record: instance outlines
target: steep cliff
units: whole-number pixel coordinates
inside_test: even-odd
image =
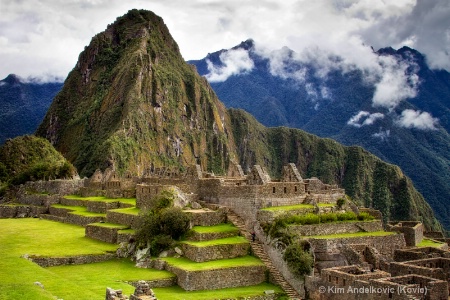
[[[151,166],[171,165],[180,167],[198,162],[213,172],[224,172],[230,160],[235,160],[233,137],[228,133],[229,121],[225,107],[217,98],[205,79],[199,76],[193,67],[185,63],[176,44],[161,18],[148,11],[131,10],[124,16],[119,18],[103,32],[95,36],[88,47],[80,54],[78,63],[70,73],[61,92],[57,95],[36,134],[45,137],[66,157],[76,166],[81,175],[90,175],[98,168],[113,166],[120,172],[129,171],[139,174]]]

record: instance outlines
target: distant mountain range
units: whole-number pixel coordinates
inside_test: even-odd
[[[208,54],[204,59],[190,62],[196,66],[199,73],[206,76],[219,98],[227,107],[242,108],[256,117],[265,126],[288,126],[302,129],[322,137],[332,138],[346,145],[360,145],[386,161],[399,165],[412,180],[434,209],[438,217],[446,227],[450,228],[450,116],[450,74],[444,70],[432,70],[427,66],[425,58],[417,51],[407,47],[396,50],[389,48],[381,49],[375,53],[378,57],[381,71],[375,75],[357,68],[328,67],[324,75],[324,67],[316,62],[303,62],[296,59],[296,53],[286,47],[265,55],[256,50],[253,40],[248,40],[233,48]],[[340,58],[334,58],[336,67],[341,65]]]
[[[13,138],[22,135],[33,133],[42,120],[54,97],[59,92],[63,85],[62,83],[47,83],[27,82],[12,74],[0,81],[0,145],[4,143],[8,138]]]

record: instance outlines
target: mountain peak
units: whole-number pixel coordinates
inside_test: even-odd
[[[14,74],[10,74],[4,79],[0,81],[6,83],[8,84],[13,85],[14,85],[22,83],[20,77]]]
[[[255,47],[255,43],[253,39],[248,39],[244,41],[243,41],[238,45],[232,48],[233,50],[240,49],[249,50]]]

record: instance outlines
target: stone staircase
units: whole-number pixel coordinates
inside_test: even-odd
[[[293,300],[297,300],[301,299],[300,295],[296,291],[284,278],[280,272],[272,263],[270,258],[265,251],[262,245],[258,240],[252,241],[252,236],[245,225],[245,222],[236,214],[230,210],[227,214],[228,220],[238,227],[242,235],[250,241],[251,241],[251,247],[254,254],[261,259],[269,271],[272,279],[274,283],[280,286],[286,293],[289,298]]]

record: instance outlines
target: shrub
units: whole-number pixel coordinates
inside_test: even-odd
[[[347,200],[343,198],[339,198],[336,203],[338,208],[340,209],[345,205],[346,201]]]
[[[338,220],[337,215],[338,214],[332,213],[324,213],[319,215],[321,224],[322,223],[335,222]]]
[[[290,269],[296,276],[301,277],[311,272],[313,266],[314,260],[310,252],[305,251],[305,246],[301,243],[293,243],[287,247],[285,252],[283,258],[287,263]]]
[[[175,199],[175,195],[173,191],[169,190],[163,190],[157,195],[151,199],[150,204],[151,209],[158,210],[164,209],[165,208],[172,207]]]
[[[187,214],[186,214],[179,208],[167,208],[162,210],[160,216],[160,222],[159,226],[162,233],[170,236],[174,239],[179,239],[183,235],[189,230],[189,224],[190,220]]]
[[[351,212],[344,212],[346,213],[341,213],[337,214],[337,220],[340,221],[346,221],[355,220],[357,219],[357,215],[355,213]]]
[[[365,221],[374,220],[374,217],[368,213],[366,212],[360,212],[357,217],[357,219],[361,221]]]
[[[311,213],[309,213],[301,217],[300,221],[302,225],[320,224],[320,219],[319,215]]]

